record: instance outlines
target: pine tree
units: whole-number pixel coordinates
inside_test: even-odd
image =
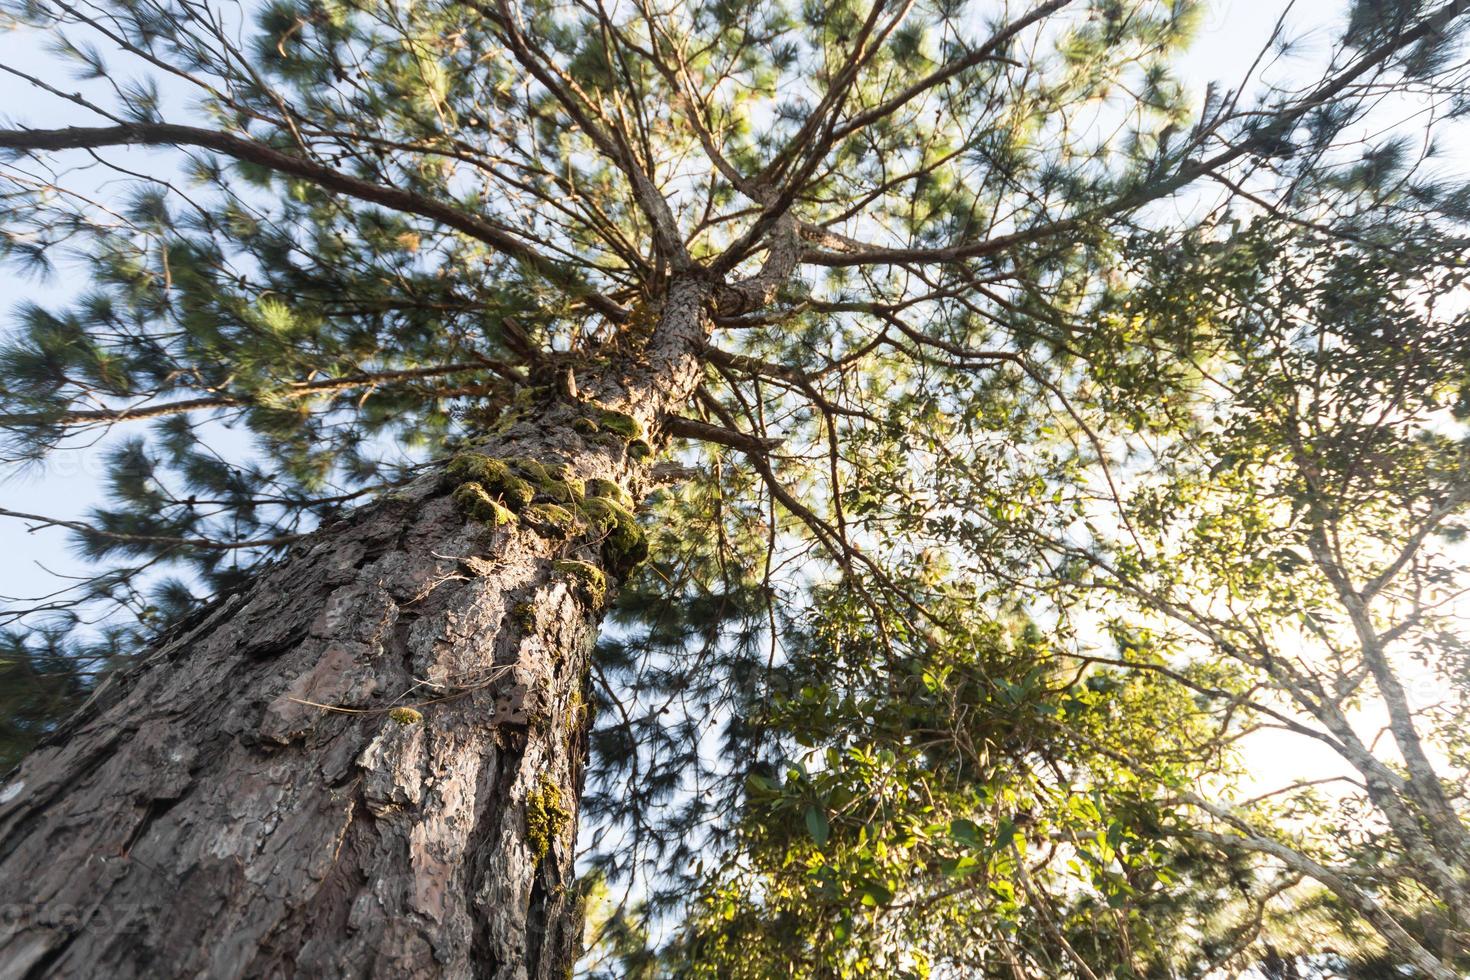
[[[0,417],[14,462],[39,462],[108,432],[107,505],[67,525],[100,571],[69,609],[73,627],[108,602],[132,613],[68,662],[59,636],[8,640],[33,688],[81,708],[51,731],[0,790],[0,902],[21,912],[0,939],[1,976],[566,976],[579,953],[585,892],[573,869],[580,816],[626,831],[633,846],[602,851],[601,873],[626,879],[653,855],[648,921],[694,897],[663,962],[703,975],[916,975],[986,945],[1007,969],[1094,976],[1063,879],[1027,870],[1036,831],[1102,835],[1089,882],[1100,908],[1123,909],[1160,862],[1175,791],[1219,746],[1190,697],[1137,673],[1078,672],[1017,593],[1053,520],[1052,494],[1108,473],[1103,447],[1068,395],[1087,396],[1143,430],[1194,353],[1166,316],[1134,336],[1086,326],[1144,284],[1173,290],[1146,208],[1215,180],[1295,216],[1299,161],[1327,154],[1387,87],[1451,90],[1459,3],[1357,3],[1336,53],[1310,85],[1210,95],[1197,113],[1172,68],[1204,11],[1189,0],[1055,0],[983,13],[952,2],[635,4],[272,2],[250,16],[184,0],[7,3],[17,23],[48,36],[85,85],[5,67],[28,87],[96,117],[61,128],[29,115],[3,130],[5,256],[39,275],[81,264],[90,286],[62,310],[28,306],[0,356]],[[929,894],[947,916],[931,951],[872,916]],[[619,964],[652,971],[647,924],[608,913]],[[1449,216],[1464,203],[1451,188],[1424,188],[1423,206]],[[781,765],[791,745],[825,750],[822,766]],[[1037,430],[1043,404],[1065,432]],[[613,604],[620,630],[596,641]]]

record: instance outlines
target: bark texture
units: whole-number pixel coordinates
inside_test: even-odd
[[[41,977],[566,977],[581,941],[572,863],[587,724],[584,700],[589,655],[604,604],[599,576],[620,571],[599,531],[569,530],[551,510],[526,505],[517,518],[467,506],[461,475],[434,475],[315,534],[240,593],[222,599],[148,653],[0,788],[0,980]],[[616,367],[582,379],[578,397],[544,395],[482,448],[486,455],[564,465],[563,477],[603,480],[637,496],[647,448],[622,420],[631,417],[651,440],[665,411],[685,400],[698,381],[709,285],[692,280],[670,283],[653,337]],[[610,411],[599,426],[589,403]]]

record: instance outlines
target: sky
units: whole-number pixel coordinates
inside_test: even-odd
[[[1197,102],[1202,102],[1207,84],[1214,81],[1223,89],[1237,88],[1256,53],[1261,51],[1286,4],[1277,0],[1217,0],[1205,17],[1198,43],[1180,66]],[[0,470],[0,505],[12,510],[76,519],[97,501],[104,470],[101,452],[125,433],[102,438],[88,450],[55,454],[44,468]],[[85,568],[67,549],[67,532],[55,528],[32,533],[22,521],[0,519],[0,599],[33,597],[54,590],[59,583],[52,573],[77,574]],[[1341,769],[1341,763],[1324,747],[1296,736],[1259,735],[1249,748],[1248,761],[1258,787],[1270,787],[1296,777],[1316,778]],[[96,121],[76,106],[36,90],[12,76],[0,75],[0,106],[5,106],[4,125],[53,126]],[[1326,50],[1335,26],[1342,22],[1343,0],[1299,0],[1289,6],[1287,35],[1301,41],[1299,52],[1306,60]],[[10,276],[0,287],[0,330],[9,329],[9,311],[25,300],[61,304],[85,286],[84,282],[64,270],[50,282],[29,282]],[[57,66],[34,35],[19,31],[0,34],[0,63],[53,80],[59,76]],[[171,166],[166,152],[136,150],[129,153],[130,166],[145,167],[156,173]],[[1277,79],[1286,70],[1311,71],[1300,62],[1277,67]],[[1188,200],[1166,206],[1189,208]]]

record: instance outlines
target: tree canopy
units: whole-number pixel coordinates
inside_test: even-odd
[[[39,467],[65,453],[105,454],[104,498],[82,519],[0,511],[36,526],[62,526],[96,575],[4,613],[0,738],[12,762],[132,652],[356,504],[388,493],[548,399],[576,395],[578,374],[638,363],[674,283],[708,289],[703,385],[644,442],[661,488],[639,507],[651,557],[621,592],[595,657],[591,771],[581,810],[591,976],[939,976],[1176,977],[1235,974],[1454,977],[1470,968],[1470,658],[1464,626],[1470,343],[1465,307],[1470,186],[1445,157],[1470,96],[1456,0],[1353,0],[1324,49],[1301,56],[1283,24],[1226,79],[1199,89],[1182,69],[1210,5],[1202,0],[486,2],[50,0],[3,4],[16,29],[49,39],[49,72],[2,64],[10,89],[66,107],[64,127],[13,99],[0,132],[0,252],[12,269],[78,288],[65,304],[20,306],[0,351],[0,420],[7,466]],[[1320,747],[1340,768],[1255,790],[1250,766],[1287,736]]]

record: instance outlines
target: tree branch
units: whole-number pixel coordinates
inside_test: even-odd
[[[134,534],[102,530],[80,522],[18,512],[0,508],[0,516],[39,522],[42,527],[60,526],[85,534],[127,543],[172,545],[182,547],[223,550],[278,547],[290,544],[302,539],[304,534],[283,535],[272,538],[232,542],[217,541],[213,539]],[[38,526],[30,531],[42,529]]]
[[[214,408],[243,407],[259,404],[258,399],[241,396],[220,395],[167,402],[151,405],[143,404],[115,409],[81,410],[52,415],[44,412],[0,414],[0,426],[43,425],[81,426],[96,423],[106,424],[155,418]],[[480,371],[491,371],[516,381],[524,380],[512,374],[508,365],[486,362],[451,364],[424,368],[362,373],[316,382],[295,383],[277,393],[279,397],[294,399],[305,398],[317,394],[401,381]]]
[[[441,223],[489,245],[552,280],[573,288],[581,299],[598,312],[620,322],[628,312],[608,298],[597,293],[565,267],[487,221],[450,204],[406,190],[380,185],[281,151],[254,140],[204,128],[166,123],[126,123],[108,127],[70,127],[48,130],[32,129],[0,130],[0,148],[24,151],[87,149],[127,145],[201,147],[284,174],[309,180],[325,189],[405,213],[414,214]]]
[[[1247,140],[1227,148],[1205,160],[1185,164],[1168,177],[1148,183],[1074,217],[992,239],[936,248],[866,247],[850,239],[844,239],[845,251],[806,250],[801,254],[801,262],[831,267],[882,264],[957,262],[993,254],[1015,246],[1075,231],[1091,222],[1130,211],[1168,195],[1257,149],[1254,143]],[[1296,123],[1312,110],[1336,98],[1360,77],[1391,58],[1395,53],[1430,36],[1444,31],[1452,21],[1468,12],[1463,0],[1450,0],[1412,28],[1364,53],[1357,61],[1309,93],[1274,110],[1256,111],[1252,115],[1273,115],[1283,122]]]
[[[763,438],[683,416],[668,416],[663,421],[663,428],[668,434],[680,438],[692,439],[722,445],[749,453],[764,453],[777,447],[785,440],[774,438]]]

